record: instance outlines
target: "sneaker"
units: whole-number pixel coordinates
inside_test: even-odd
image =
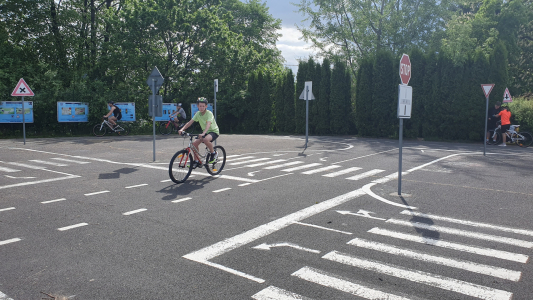
[[[193,169],[197,168],[199,164],[198,161],[193,161],[192,166]],[[190,168],[191,167],[189,163],[187,166],[187,168]]]
[[[216,162],[218,157],[218,154],[215,150],[215,153],[210,155],[210,159],[207,160],[209,164],[210,163],[214,163]]]
[[[497,146],[505,147],[508,146],[504,143],[503,143]]]

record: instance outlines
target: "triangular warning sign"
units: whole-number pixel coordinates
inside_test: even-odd
[[[508,102],[512,102],[512,98],[508,89],[507,87],[504,93],[504,97],[503,101],[504,103]]]
[[[486,98],[488,98],[494,86],[494,84],[481,84],[482,88]]]
[[[15,88],[11,95],[12,96],[34,96],[34,95],[33,91],[32,91],[24,80],[25,79],[21,78]]]

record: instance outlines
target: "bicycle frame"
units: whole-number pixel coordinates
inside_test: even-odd
[[[498,131],[503,135],[504,134],[508,137],[507,143],[515,143],[521,138],[523,139],[524,137],[520,135],[520,133],[514,130],[513,131],[509,130],[503,133],[501,133],[501,125],[497,125],[499,126],[494,130],[494,132],[491,138],[494,139]]]
[[[185,149],[188,153],[185,158],[185,161],[183,161],[184,157],[182,157],[179,164],[182,165],[182,163],[185,163],[186,164],[192,151],[193,154],[193,158],[197,158],[198,159],[198,163],[201,165],[203,164],[202,159],[203,157],[204,159],[205,155],[201,155],[199,150],[193,145],[192,140],[194,136],[193,134],[192,136],[190,136],[189,146],[184,149],[184,151]]]

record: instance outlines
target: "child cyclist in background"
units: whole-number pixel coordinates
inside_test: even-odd
[[[215,120],[213,113],[207,110],[208,101],[204,97],[200,97],[197,101],[199,111],[195,114],[189,122],[188,122],[178,131],[181,136],[186,128],[190,127],[194,122],[199,122],[203,132],[199,136],[193,143],[197,150],[200,143],[204,143],[210,151],[210,155],[206,158],[206,163],[214,163],[218,157],[218,153],[214,151],[212,142],[218,138],[219,134],[219,129]],[[198,166],[198,161],[195,152],[195,160],[193,164],[193,168]]]
[[[503,142],[500,146],[506,146],[506,139],[507,135],[505,134],[509,129],[511,124],[510,120],[511,116],[511,113],[508,107],[504,107],[497,115],[494,115],[494,117],[500,116],[501,118],[501,134],[503,138]]]

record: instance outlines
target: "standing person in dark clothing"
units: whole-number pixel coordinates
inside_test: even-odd
[[[488,112],[487,129],[488,131],[486,135],[486,143],[489,144],[489,142],[490,136],[489,131],[494,130],[497,126],[498,117],[495,117],[495,115],[498,115],[501,110],[501,102],[497,101],[494,106],[494,108],[490,108]]]

